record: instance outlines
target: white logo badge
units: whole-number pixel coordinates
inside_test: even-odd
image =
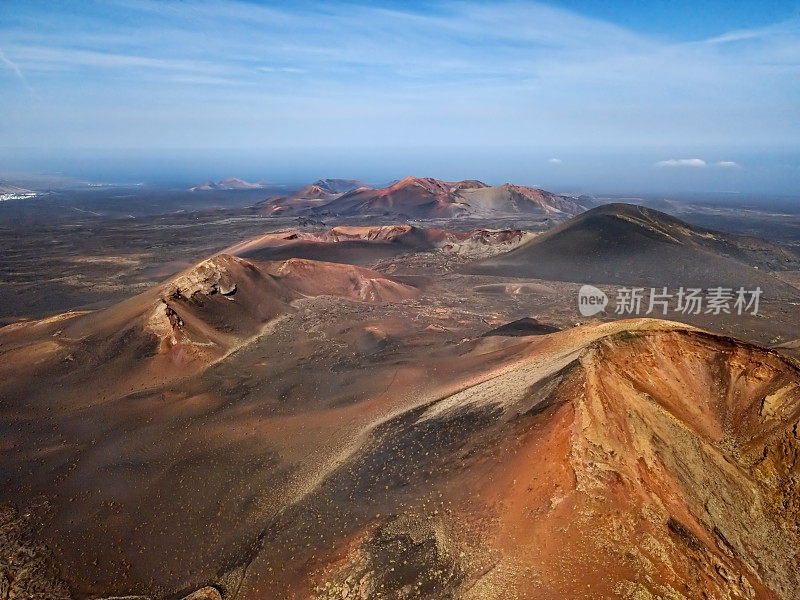
[[[603,291],[591,285],[584,285],[579,289],[578,304],[580,314],[586,317],[592,316],[604,310],[608,303],[608,297]]]

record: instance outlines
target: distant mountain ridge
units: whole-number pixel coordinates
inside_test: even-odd
[[[338,194],[345,193],[358,188],[366,186],[364,182],[359,180],[353,179],[323,178],[312,183],[311,186],[315,186],[331,193]]]
[[[208,180],[190,188],[191,192],[202,191],[240,190],[251,189],[260,189],[266,186],[266,182],[261,181],[255,182],[250,182],[237,178],[228,178],[215,182]]]
[[[428,178],[408,177],[381,188],[366,187],[358,180],[321,179],[289,195],[270,197],[252,207],[265,215],[364,216],[386,216],[421,219],[461,217],[493,217],[506,215],[524,215],[563,220],[585,211],[588,207],[569,196],[555,194],[541,189],[507,183],[500,186],[490,186],[478,180],[467,180],[452,182]]]
[[[584,211],[585,207],[568,197],[533,188],[508,184],[500,186],[490,186],[478,180],[469,180],[450,182],[427,178],[408,177],[384,188],[359,188],[343,194],[317,210],[338,215],[399,215],[414,218],[442,218],[464,216],[488,216],[502,214],[523,214],[549,216],[573,216]]]

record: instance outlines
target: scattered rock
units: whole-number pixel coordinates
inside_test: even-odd
[[[222,596],[216,588],[211,586],[205,586],[188,595],[181,600],[222,600]]]

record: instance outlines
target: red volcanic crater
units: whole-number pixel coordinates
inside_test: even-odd
[[[396,302],[416,297],[419,293],[415,288],[365,268],[352,265],[300,259],[271,262],[253,261],[221,253],[206,260],[149,291],[97,312],[68,314],[63,317],[19,324],[1,329],[0,336],[8,366],[15,364],[18,356],[22,365],[33,366],[23,357],[37,354],[39,363],[74,364],[73,378],[102,375],[111,387],[125,375],[126,384],[133,389],[183,377],[230,353],[256,335],[273,320],[294,310],[294,302],[306,297],[329,295],[354,301],[375,303]]]

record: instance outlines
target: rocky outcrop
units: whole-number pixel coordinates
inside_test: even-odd
[[[67,587],[63,582],[56,568],[52,551],[37,540],[28,514],[22,515],[11,505],[0,506],[0,600],[71,600],[71,596]]]
[[[197,590],[186,596],[181,600],[222,600],[222,596],[219,591],[219,590],[211,586],[207,586]]]

